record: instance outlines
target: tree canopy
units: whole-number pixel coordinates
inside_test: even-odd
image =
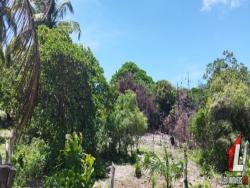
[[[250,92],[250,88],[248,84],[250,80],[248,69],[243,64],[238,62],[232,53],[226,52],[224,54],[225,58],[215,60],[214,62],[208,65],[206,75],[210,75],[208,79],[207,97],[206,102],[203,107],[198,110],[192,121],[192,131],[198,143],[202,145],[203,149],[204,158],[207,162],[215,165],[217,169],[222,171],[226,169],[227,165],[227,155],[226,150],[231,145],[234,140],[236,135],[242,133],[246,139],[250,140],[249,134],[250,132],[249,126],[250,112],[250,104],[249,100]]]
[[[152,78],[149,76],[148,76],[146,72],[138,67],[135,63],[130,61],[131,62],[127,62],[124,64],[122,66],[112,77],[111,82],[112,84],[116,84],[124,75],[128,73],[132,74],[134,79],[136,83],[140,84],[144,84],[150,87],[152,86],[154,82]]]

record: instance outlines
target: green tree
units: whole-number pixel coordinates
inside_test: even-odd
[[[4,52],[3,52],[5,59],[4,63],[10,63],[9,55],[9,44],[12,48],[11,50],[13,58],[10,64],[17,63],[19,68],[16,72],[19,73],[15,76],[21,76],[21,80],[18,84],[20,88],[22,88],[21,94],[23,99],[16,107],[12,109],[15,113],[15,124],[16,126],[12,140],[14,144],[20,136],[22,132],[26,126],[32,115],[35,105],[35,101],[37,96],[39,83],[40,67],[40,57],[38,39],[35,22],[34,22],[31,2],[28,0],[21,1],[5,0],[1,2],[1,10],[5,10],[1,13],[1,20],[3,17],[4,21],[0,25],[0,30],[3,31],[0,39],[1,45],[1,52],[4,44]],[[14,35],[10,33],[12,33],[14,26],[15,30]],[[17,60],[19,61],[14,61],[13,59]],[[11,82],[8,83],[11,85]]]
[[[145,85],[149,88],[151,88],[152,87],[154,83],[152,78],[149,76],[148,76],[146,72],[138,67],[135,63],[130,61],[131,62],[125,62],[127,63],[123,64],[121,68],[112,76],[111,83],[112,84],[116,85],[120,79],[128,73],[131,73],[135,82],[140,84]]]
[[[206,103],[202,108],[197,111],[192,121],[192,132],[199,144],[203,147],[201,163],[204,164],[213,164],[217,170],[224,171],[227,167],[227,150],[234,140],[237,134],[242,133],[246,139],[250,140],[249,134],[250,132],[249,125],[250,115],[250,104],[249,100],[250,96],[249,77],[249,72],[243,64],[237,62],[232,53],[224,52],[225,58],[215,60],[213,63],[208,65],[206,76],[208,74],[208,83]]]
[[[121,94],[118,98],[115,104],[113,115],[113,121],[112,134],[113,144],[115,145],[115,149],[118,143],[119,154],[120,153],[127,154],[127,152],[128,146],[132,146],[136,143],[138,143],[139,135],[142,135],[147,129],[147,119],[142,112],[140,112],[139,108],[138,108],[136,100],[136,96],[132,91],[128,90],[125,94]]]
[[[153,91],[154,82],[153,82],[152,78],[147,75],[145,71],[139,68],[135,63],[131,62],[127,62],[112,76],[111,85],[111,87],[118,91],[116,91],[116,93],[118,97],[119,93],[123,93],[127,90],[133,90],[136,95],[137,102],[138,106],[148,119],[149,127],[150,130],[154,130],[158,128],[158,120],[158,116],[154,100]]]
[[[167,116],[175,103],[176,97],[176,91],[174,87],[169,82],[165,80],[160,80],[162,81],[157,81],[155,84],[154,92],[155,98],[155,100],[158,106],[159,110],[159,111],[163,116],[163,117]]]
[[[89,59],[94,57],[89,50],[77,45],[73,44],[68,33],[66,32],[62,32],[62,28],[50,29],[42,25],[39,29],[39,39],[41,46],[41,55],[42,65],[40,95],[39,95],[37,108],[34,114],[28,134],[29,137],[37,136],[41,137],[47,141],[51,148],[50,163],[47,164],[54,166],[59,161],[55,160],[64,146],[65,138],[65,134],[70,133],[74,131],[81,132],[85,140],[83,148],[89,153],[96,153],[97,140],[96,136],[97,130],[101,125],[101,114],[97,115],[96,107],[101,107],[97,104],[102,102],[105,98],[102,99],[100,95],[105,86],[100,82],[100,78],[104,82],[103,78],[97,77],[96,74],[100,74],[97,69],[99,65]]]
[[[213,62],[208,64],[207,67],[206,72],[203,77],[207,80],[208,80],[208,88],[210,89],[211,93],[216,92],[223,90],[225,84],[227,84],[233,81],[234,82],[241,82],[245,83],[249,85],[249,72],[247,68],[243,63],[239,63],[232,52],[226,51],[224,51],[223,54],[224,58],[218,58]]]

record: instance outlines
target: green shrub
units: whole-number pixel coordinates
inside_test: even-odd
[[[69,188],[74,187],[81,188],[92,188],[94,184],[95,179],[94,176],[94,166],[95,158],[88,154],[85,154],[82,147],[82,140],[81,135],[76,135],[78,134],[74,133],[71,135],[67,135],[65,147],[62,154],[64,159],[62,162],[62,165],[57,168],[55,172],[52,176],[46,178],[46,187],[62,187]]]
[[[141,163],[139,159],[136,161],[135,168],[135,175],[138,179],[139,178],[142,176]]]
[[[181,177],[183,170],[183,162],[181,161],[175,162],[171,160],[170,153],[169,154],[166,148],[164,148],[164,154],[163,159],[162,159],[154,153],[152,152],[145,153],[144,158],[143,167],[147,170],[149,171],[151,177],[152,177],[157,174],[163,176],[165,180],[166,186],[166,188],[171,188],[172,186],[173,181]],[[152,185],[153,187],[153,183],[152,181]]]
[[[76,171],[72,169],[64,169],[61,171],[56,173],[52,176],[47,178],[46,181],[46,187],[53,187],[78,188],[92,188],[94,184],[94,180],[95,180],[93,177],[94,170],[93,166],[95,159],[95,158],[90,155],[86,154],[82,160],[82,162],[81,166],[83,169],[83,171],[81,172]]]
[[[18,146],[13,158],[13,162],[17,172],[15,180],[15,186],[20,187],[18,186],[22,187],[27,186],[34,182],[43,178],[42,176],[48,154],[49,149],[48,145],[44,142],[44,140],[37,138],[33,138],[30,144],[31,145],[25,145],[23,144]]]
[[[5,138],[1,137],[0,138],[0,144],[4,144],[5,142]]]
[[[144,134],[146,131],[148,126],[147,123],[147,117],[140,110],[138,106],[137,107],[136,95],[133,91],[129,90],[127,90],[124,94],[120,94],[116,101],[115,105],[114,106],[114,111],[112,115],[113,126],[112,129],[112,140],[114,147],[114,148],[118,148],[118,153],[127,155],[129,146],[132,149],[134,145],[138,145],[139,136]]]

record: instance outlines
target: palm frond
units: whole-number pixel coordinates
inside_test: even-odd
[[[78,22],[70,21],[62,21],[58,23],[58,27],[62,28],[64,30],[69,33],[73,33],[73,32],[78,34],[78,39],[80,39],[81,35],[81,30],[80,26]]]
[[[149,171],[150,175],[152,176],[156,174],[162,175],[164,177],[167,184],[167,187],[172,187],[172,183],[173,179],[176,179],[181,177],[183,169],[183,163],[182,161],[175,163],[172,160],[170,163],[170,152],[169,154],[166,148],[164,148],[164,154],[163,159],[162,159],[152,152],[145,153],[143,164],[144,169],[148,171]]]
[[[61,3],[57,6],[55,14],[56,16],[57,17],[61,19],[63,19],[65,16],[67,12],[68,11],[73,14],[74,12],[72,4],[70,0],[62,0],[62,2],[59,2]]]
[[[150,174],[155,174],[153,173],[162,174],[162,172],[164,172],[165,165],[163,161],[154,153],[152,152],[147,152],[149,153],[145,153],[144,161],[143,165],[145,169],[145,170],[149,170]]]
[[[17,128],[16,134],[14,142],[19,138],[23,130],[27,124],[30,119],[33,112],[38,91],[39,80],[40,72],[40,55],[39,50],[38,39],[35,22],[33,16],[32,7],[29,0],[24,0],[22,1],[17,1],[13,2],[13,10],[15,14],[16,22],[19,30],[17,31],[19,32],[15,41],[16,45],[20,47],[20,51],[25,53],[16,53],[15,59],[22,59],[22,55],[21,57],[20,54],[27,54],[28,59],[24,58],[22,63],[24,63],[27,70],[27,72],[24,72],[23,78],[24,82],[22,83],[24,96],[25,99],[21,106],[20,110],[16,118],[18,127]]]
[[[9,35],[15,35],[16,33],[16,24],[14,22],[14,16],[12,14],[11,9],[8,5],[6,1],[1,1],[0,4],[1,9],[0,10],[0,39],[1,43],[0,46],[3,47],[7,42],[9,38]]]
[[[36,24],[33,15],[33,9],[30,0],[3,0],[7,6],[11,11],[11,15],[14,21],[16,28],[16,38],[13,34],[10,41],[13,48],[12,51],[13,60],[16,60],[16,63],[20,63],[23,68],[22,75],[21,74],[22,80],[20,87],[22,88],[22,92],[24,96],[24,100],[20,102],[20,107],[17,113],[16,120],[16,130],[14,133],[13,140],[14,144],[20,137],[22,132],[26,126],[32,115],[34,109],[38,91],[40,72],[40,55],[39,48],[38,37],[36,29]],[[11,29],[10,27],[7,29]]]

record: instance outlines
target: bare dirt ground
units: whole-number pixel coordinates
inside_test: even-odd
[[[163,147],[166,147],[172,155],[174,161],[183,160],[184,156],[183,149],[180,147],[175,146],[171,146],[169,136],[164,134],[147,134],[141,137],[139,146],[140,150],[145,151],[154,151],[157,155],[162,156],[163,154]],[[147,172],[143,171],[143,174],[141,178],[136,178],[134,174],[135,170],[134,166],[130,164],[115,164],[115,183],[114,188],[151,188],[150,176]],[[219,176],[215,178],[211,179],[207,179],[200,175],[200,170],[197,164],[189,159],[188,164],[188,181],[191,186],[204,183],[204,182],[208,182],[212,188],[218,188],[223,187],[219,183]],[[109,187],[110,179],[106,178],[96,182],[94,187],[99,188],[104,188]],[[173,183],[173,188],[179,188],[183,187],[183,178],[180,178]],[[163,177],[157,177],[157,188],[164,187],[164,181]],[[110,173],[109,176],[110,178]]]

